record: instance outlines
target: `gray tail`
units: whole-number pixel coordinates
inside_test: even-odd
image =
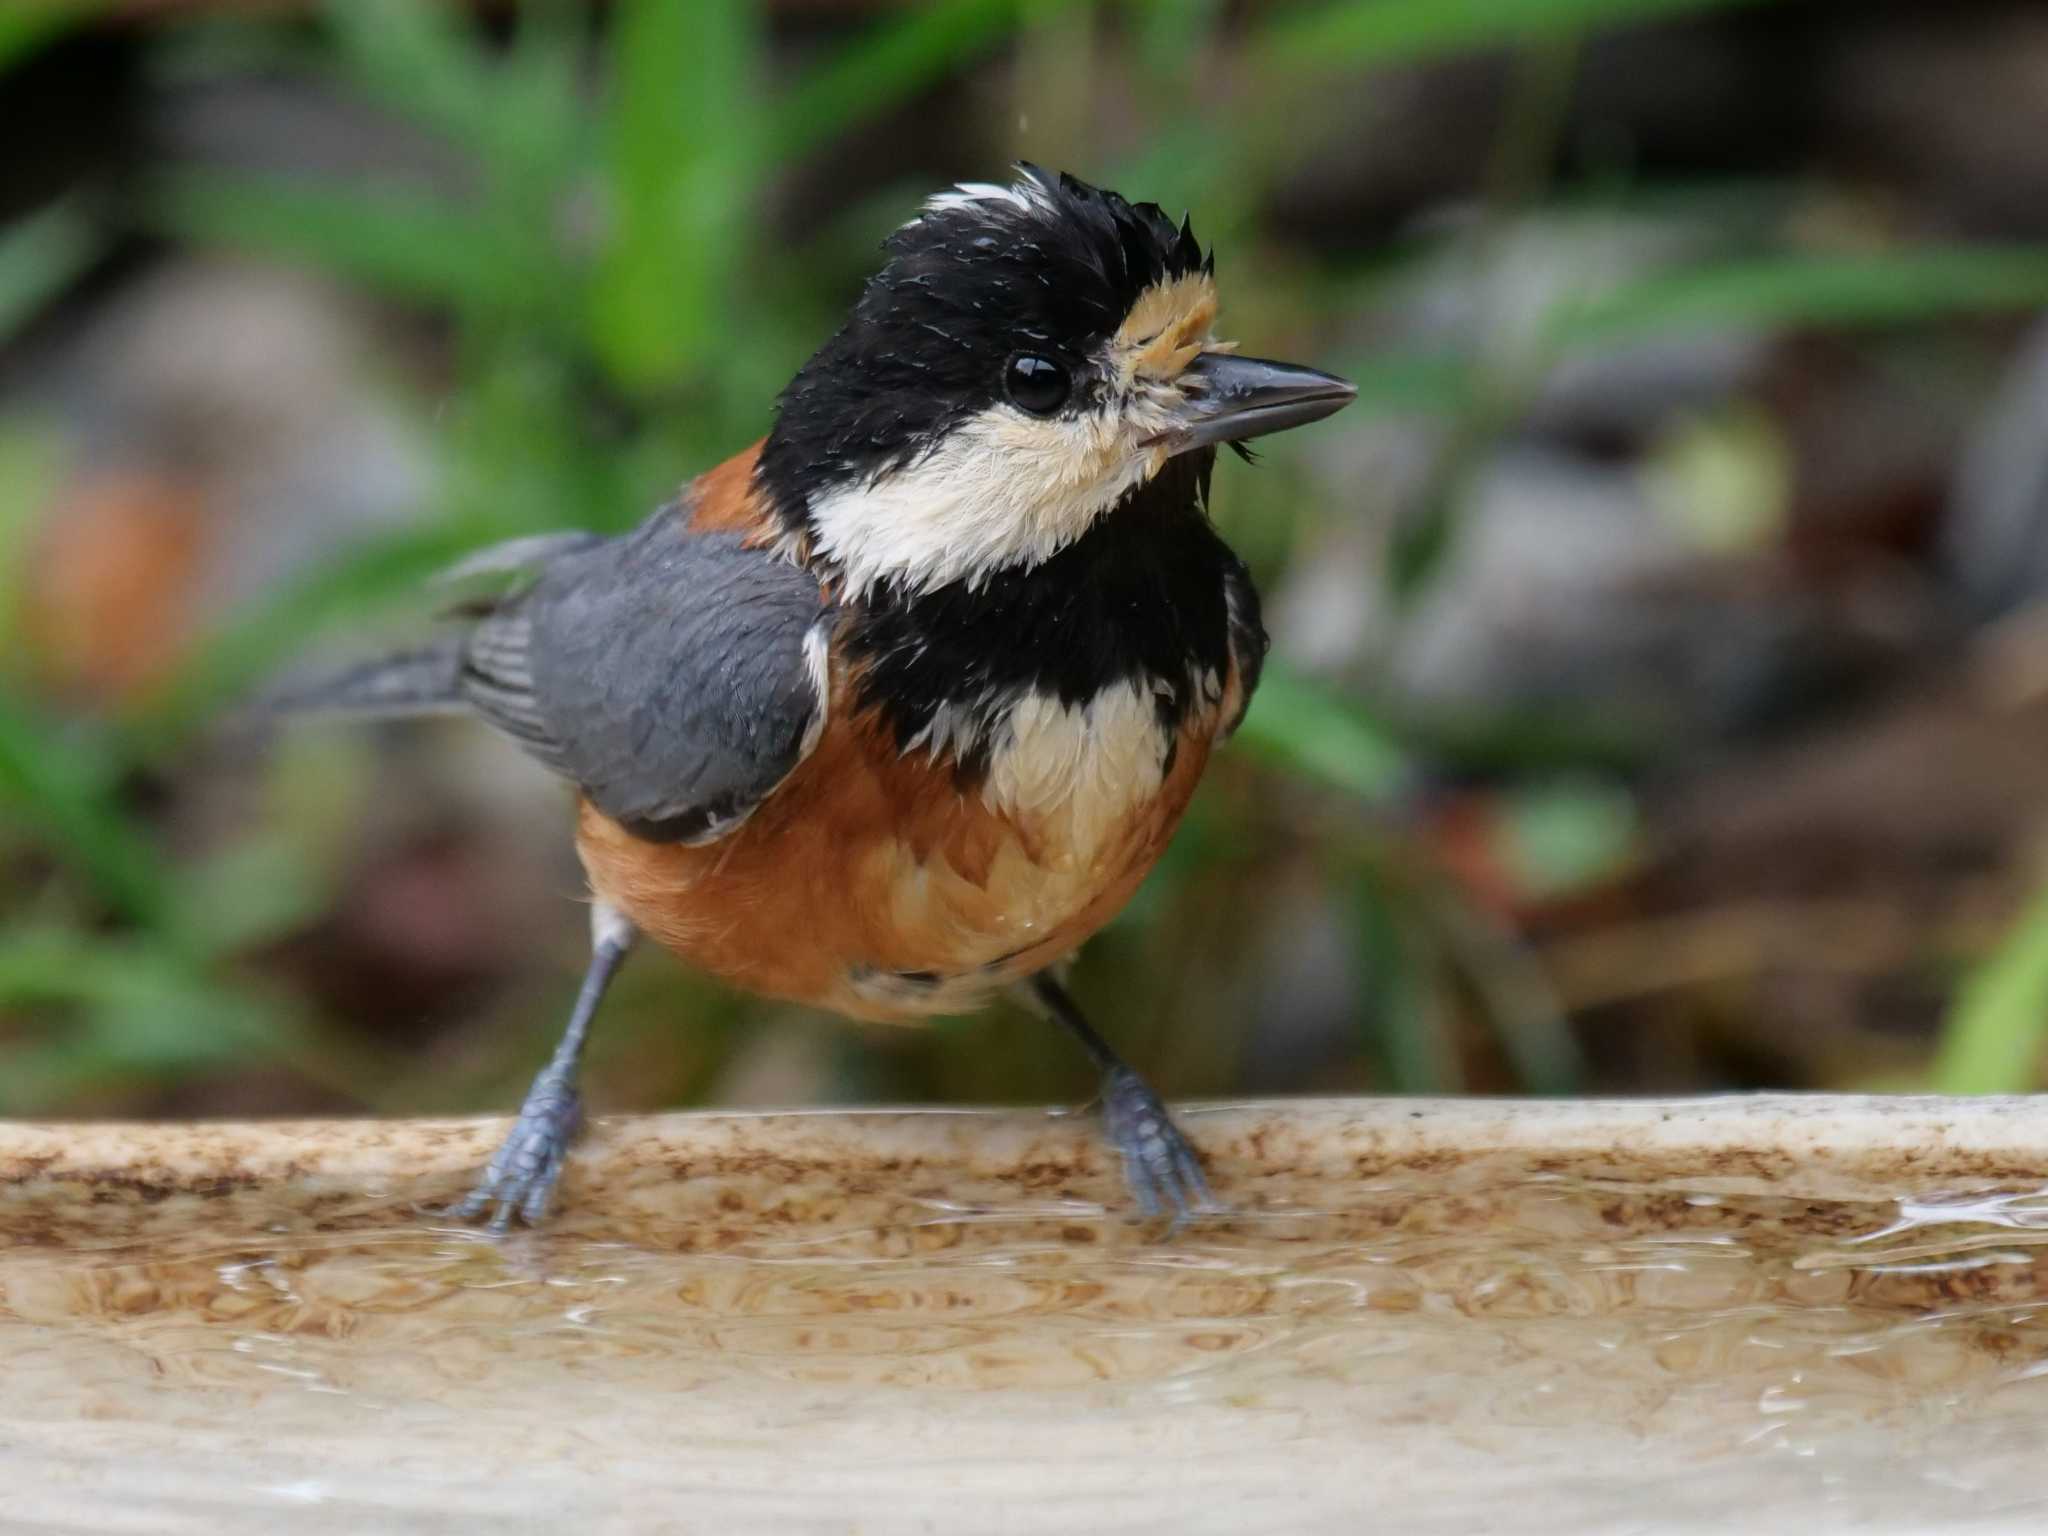
[[[257,702],[259,714],[339,714],[363,717],[393,717],[457,712],[465,706],[460,687],[465,636],[457,632],[417,649],[386,655],[301,681],[287,681]]]
[[[254,702],[252,724],[282,715],[316,713],[371,717],[395,717],[455,713],[468,707],[461,680],[474,628],[455,630],[419,648],[394,653],[300,680],[288,680]],[[500,591],[456,605],[449,613],[475,620],[502,609],[510,597],[527,586],[550,564],[606,543],[604,537],[583,530],[518,538],[476,551],[438,578],[438,586],[460,585],[484,577],[500,578]]]

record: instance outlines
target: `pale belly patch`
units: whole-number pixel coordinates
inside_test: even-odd
[[[962,1012],[1076,945],[1120,906],[1151,863],[1178,813],[1177,804],[1162,821],[1162,795],[1175,753],[1176,736],[1162,725],[1151,687],[1125,682],[1105,690],[1083,704],[1067,704],[1049,695],[1028,692],[1009,708],[975,804],[961,808],[988,828],[987,836],[919,852],[897,839],[873,850],[872,887],[886,892],[892,929],[931,936],[932,963],[899,971],[864,963],[849,968],[847,984],[867,1002],[912,1013]]]
[[[1161,787],[1175,738],[1161,725],[1152,688],[1127,682],[1105,689],[1084,703],[1069,705],[1045,694],[1027,693],[1013,706],[992,758],[982,798],[990,809],[1026,825],[1054,854],[1053,862],[1089,863],[1137,806],[1150,803]]]

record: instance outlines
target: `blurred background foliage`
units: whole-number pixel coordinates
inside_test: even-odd
[[[615,530],[765,430],[772,396],[850,302],[884,235],[934,189],[1030,158],[1192,213],[1218,254],[1229,335],[1358,378],[1360,407],[1217,477],[1216,517],[1260,575],[1277,644],[1271,676],[1161,869],[1079,966],[1078,985],[1113,1034],[1171,1093],[2038,1087],[2048,999],[2048,608],[2048,12],[1989,0],[936,0],[644,0],[476,5],[340,0],[330,5],[30,5],[0,19],[0,882],[0,1114],[443,1112],[509,1107],[556,1033],[582,961],[583,919],[561,788],[464,724],[304,727],[257,741],[234,706],[278,668],[363,648],[431,621],[422,578],[475,543],[574,523]],[[1080,1055],[1007,1012],[912,1032],[862,1029],[739,998],[651,956],[629,968],[592,1052],[597,1105],[1079,1098],[1090,1090]]]

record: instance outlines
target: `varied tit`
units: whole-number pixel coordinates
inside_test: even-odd
[[[606,984],[641,933],[733,985],[868,1020],[909,1022],[967,1011],[1013,989],[1074,1034],[1102,1073],[1101,1110],[1136,1204],[1149,1216],[1214,1208],[1199,1160],[1155,1094],[1084,1019],[1055,973],[1123,905],[1166,846],[1215,745],[1244,717],[1267,643],[1247,569],[1212,529],[1204,508],[1217,447],[1327,417],[1355,397],[1353,385],[1315,370],[1240,356],[1211,334],[1218,304],[1211,259],[1159,209],[1026,165],[1013,185],[966,185],[937,196],[886,242],[887,259],[844,324],[785,389],[769,436],[697,479],[635,531],[615,539],[574,532],[519,540],[463,562],[512,584],[430,648],[352,669],[293,702],[377,713],[466,710],[499,729],[578,789],[577,846],[593,892],[593,956],[563,1038],[460,1214],[540,1220],[580,1121],[577,1065]]]

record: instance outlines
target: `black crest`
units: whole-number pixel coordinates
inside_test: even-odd
[[[1090,362],[1147,287],[1211,266],[1186,220],[1177,225],[1154,203],[1133,204],[1115,193],[1026,164],[1011,188],[972,188],[942,196],[886,242],[887,263],[867,286],[846,324],[819,350],[784,392],[757,471],[787,521],[800,525],[810,495],[908,464],[960,421],[988,407],[1000,395],[1002,371],[1010,356],[1023,349],[1056,357],[1081,381],[1074,408],[1087,403]]]

